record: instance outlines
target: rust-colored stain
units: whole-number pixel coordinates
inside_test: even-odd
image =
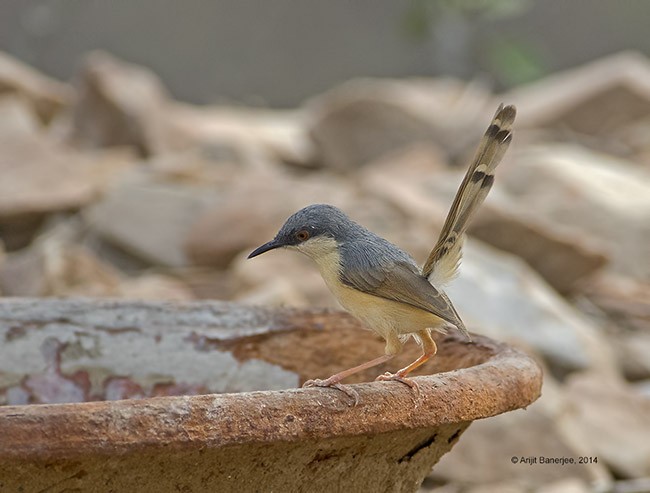
[[[452,333],[438,337],[439,353],[423,370],[430,375],[416,377],[421,392],[418,398],[407,386],[394,382],[374,382],[353,385],[360,398],[355,407],[340,390],[316,388],[150,398],[94,402],[0,407],[0,491],[68,490],[119,491],[259,491],[261,483],[267,491],[416,491],[426,474],[445,452],[451,449],[471,421],[528,406],[539,396],[542,377],[540,367],[524,353],[478,335],[471,343]],[[234,326],[229,307],[269,328],[265,331],[245,329],[240,337],[223,329],[213,331],[225,336],[203,341],[205,350],[230,351],[240,361],[259,359],[296,371],[302,379],[319,377],[380,354],[384,345],[349,316],[331,311],[266,310],[214,303],[162,304],[139,302],[138,310],[150,309],[166,320],[211,310],[213,326]],[[132,310],[137,302],[113,302],[57,300],[59,310],[79,314],[71,323],[82,324],[84,311],[104,310],[109,318]],[[121,396],[140,396],[140,391],[127,380],[112,379],[112,391]],[[418,354],[414,343],[394,366]],[[1,302],[0,311],[11,312],[7,301]],[[201,390],[188,384],[188,394]],[[376,373],[360,375],[370,381]],[[113,338],[129,334],[116,331]]]
[[[229,351],[240,361],[260,359],[297,373],[303,381],[315,378],[326,378],[337,371],[354,366],[383,354],[385,341],[362,326],[359,321],[345,312],[329,311],[304,311],[286,310],[278,313],[274,322],[276,329],[264,334],[225,340],[201,337],[200,347],[205,350],[216,349]],[[473,366],[488,359],[497,348],[485,339],[473,342],[466,341],[453,334],[448,335],[433,333],[439,348],[437,356],[412,374],[419,375],[438,373]],[[408,364],[421,354],[421,349],[412,341],[405,345],[403,351],[388,363],[354,375],[345,380],[349,383],[369,382],[386,371],[393,371]],[[472,350],[468,351],[464,344],[472,345]]]

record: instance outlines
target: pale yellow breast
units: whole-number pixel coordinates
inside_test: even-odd
[[[428,328],[435,328],[444,324],[443,320],[433,314],[406,304],[371,295],[346,286],[340,280],[340,259],[336,243],[333,239],[323,238],[319,238],[309,241],[297,248],[301,251],[311,257],[317,264],[321,274],[329,289],[345,309],[358,318],[369,328],[388,340],[396,335],[413,333]]]

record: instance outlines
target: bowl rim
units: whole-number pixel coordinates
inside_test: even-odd
[[[312,388],[168,397],[58,404],[40,404],[0,407],[0,461],[29,460],[42,461],[68,459],[90,455],[120,455],[160,448],[177,451],[256,443],[291,442],[383,433],[405,429],[428,428],[455,423],[466,423],[528,406],[541,395],[542,369],[534,359],[522,351],[480,335],[474,335],[470,344],[460,335],[448,334],[444,343],[463,345],[466,351],[481,350],[488,358],[473,366],[430,375],[414,377],[419,386],[419,398],[408,387],[397,382],[379,382],[350,384],[359,396],[358,406],[351,405],[349,397],[335,389]],[[290,309],[291,313],[325,316],[341,312]],[[188,304],[166,304],[170,309]],[[283,310],[283,318],[290,312]]]

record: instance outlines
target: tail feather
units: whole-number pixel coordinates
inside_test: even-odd
[[[442,285],[452,280],[456,275],[461,258],[464,233],[472,216],[483,202],[493,184],[494,178],[494,171],[507,149],[512,139],[512,128],[516,113],[515,107],[511,105],[507,106],[500,105],[482,140],[471,164],[460,186],[447,217],[437,242],[430,254],[423,268],[422,273],[433,285]]]

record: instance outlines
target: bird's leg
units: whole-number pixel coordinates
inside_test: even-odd
[[[394,373],[395,374],[387,372],[383,375],[379,375],[375,380],[384,381],[395,380],[407,385],[419,393],[419,389],[417,383],[406,376],[427,361],[437,353],[437,347],[428,330],[424,330],[417,333],[422,342],[423,354],[410,364]]]
[[[392,354],[386,354],[382,356],[354,367],[335,374],[324,380],[319,379],[307,380],[303,385],[303,387],[333,387],[343,392],[354,400],[356,405],[358,402],[358,394],[352,389],[339,383],[346,378],[361,371],[374,367],[387,361],[395,356]]]

